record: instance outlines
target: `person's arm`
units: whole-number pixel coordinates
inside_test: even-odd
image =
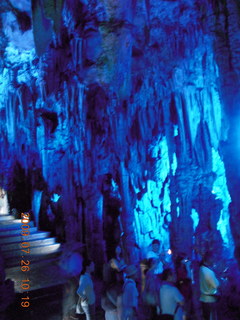
[[[182,318],[184,320],[186,320],[186,316],[183,306],[184,308],[184,302],[185,304],[184,298],[183,296],[177,288],[176,289],[175,297],[177,305],[175,312],[177,312],[177,310],[179,306],[182,307],[182,313],[183,311]]]
[[[138,313],[138,291],[136,287],[136,284],[132,282],[131,281],[128,285],[128,292],[127,296],[128,300],[128,307],[132,308],[134,314],[137,315]]]
[[[87,280],[85,276],[83,275],[81,275],[79,283],[79,287],[77,291],[77,293],[82,300],[87,300],[86,292]]]
[[[184,302],[184,298],[183,296],[177,288],[175,286],[175,300],[178,305],[183,306],[185,301]]]
[[[219,282],[215,275],[215,273],[211,270],[210,269],[206,276],[206,280],[207,280],[209,286],[213,288],[215,290],[217,290],[219,286]]]
[[[184,302],[184,297],[183,299],[178,301],[177,303],[181,306],[184,306],[185,300]]]

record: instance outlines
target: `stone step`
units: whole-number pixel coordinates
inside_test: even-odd
[[[3,229],[0,229],[0,244],[1,242],[1,238],[3,237],[7,237],[17,235],[21,236],[21,231],[22,231],[21,227],[18,229],[19,228],[15,229],[11,229],[7,230]],[[31,227],[28,229],[30,232],[30,234],[37,232],[37,228],[35,227]]]
[[[56,238],[52,237],[53,238],[46,238],[30,241],[25,241],[25,239],[20,239],[22,240],[14,243],[5,244],[1,245],[1,251],[4,252],[4,251],[17,250],[22,249],[21,243],[26,242],[28,243],[30,248],[47,245],[51,245],[56,243]]]
[[[66,282],[66,276],[63,272],[59,264],[59,255],[54,257],[53,258],[53,254],[48,256],[49,258],[42,259],[34,262],[35,261],[30,260],[30,265],[29,263],[30,268],[29,272],[22,272],[19,265],[14,267],[6,268],[6,277],[14,280],[15,284],[15,288],[16,292],[22,292],[21,285],[21,280],[27,277],[30,281],[30,291],[41,290],[42,288],[46,288],[44,294],[47,295],[46,289],[56,285],[62,283]],[[31,293],[31,300],[35,296]]]
[[[41,265],[44,270],[46,262],[47,261],[53,259],[57,259],[60,255],[61,254],[61,250],[59,248],[59,250],[55,252],[42,255],[29,255],[27,259],[26,257],[24,261],[29,260],[31,265]],[[18,257],[11,257],[4,259],[5,267],[6,270],[10,269],[8,268],[12,268],[16,267],[19,268],[20,264],[20,260],[23,260]]]
[[[0,230],[4,231],[4,229],[8,229],[6,230],[13,229],[17,229],[17,227],[20,231],[21,229],[22,224],[20,219],[16,219],[12,221],[11,220],[9,221],[0,222]],[[31,221],[27,224],[31,227],[34,227],[34,225],[33,221]]]
[[[14,267],[19,269],[21,260],[29,260],[32,266],[37,265],[35,266],[42,265],[45,269],[45,264],[51,259],[55,260],[58,259],[61,252],[61,245],[56,242],[56,238],[50,236],[50,232],[42,231],[38,231],[36,227],[34,227],[34,222],[30,220],[27,224],[30,228],[22,228],[23,224],[21,219],[16,219],[12,216],[8,214],[0,214],[0,244],[5,265],[6,269]],[[29,242],[29,248],[22,248],[21,245],[24,242]],[[29,235],[21,235],[22,230],[29,231]],[[29,254],[27,249],[31,249]],[[27,250],[25,252],[21,250]]]
[[[0,215],[0,222],[9,221],[10,220],[14,220],[14,217],[11,215]]]
[[[59,244],[53,244],[51,245],[45,245],[32,248],[26,248],[15,250],[10,251],[6,251],[2,252],[4,259],[15,257],[17,258],[22,257],[29,260],[29,256],[40,255],[45,255],[59,251],[61,245]],[[30,251],[29,253],[27,252]]]
[[[39,231],[38,232],[32,233],[31,232],[29,236],[24,236],[18,235],[3,237],[1,238],[0,236],[0,245],[3,245],[9,243],[14,243],[23,241],[23,239],[26,241],[38,240],[47,238],[50,236],[50,232],[42,231],[43,232]]]

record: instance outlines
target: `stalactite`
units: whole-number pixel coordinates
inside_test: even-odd
[[[72,60],[75,70],[77,69],[77,68],[81,70],[82,66],[83,56],[82,58],[83,43],[83,39],[79,37],[80,38],[73,38],[71,42],[72,50]]]
[[[45,63],[42,57],[39,60],[39,69],[38,80],[38,84],[40,92],[40,100],[42,104],[46,101],[46,90],[44,76],[44,69]]]
[[[136,247],[136,242],[134,233],[133,222],[134,217],[133,212],[133,205],[130,197],[129,182],[129,175],[124,165],[124,164],[123,160],[122,162],[121,160],[119,168],[120,180],[120,192],[122,200],[122,208],[121,219],[123,227],[124,237],[123,239],[124,243],[124,247],[125,253],[127,260],[128,263],[132,263],[138,259],[139,252],[138,254]]]
[[[84,190],[85,208],[84,212],[85,216],[84,221],[85,219],[85,224],[86,232],[85,230],[86,243],[88,251],[88,255],[93,259],[94,257],[99,264],[99,266],[102,266],[106,258],[105,255],[106,250],[105,249],[105,245],[103,239],[103,197],[100,192],[100,191],[95,189],[95,186],[89,184]]]
[[[35,223],[36,227],[39,227],[39,214],[41,202],[42,196],[42,191],[38,190],[35,190],[34,193],[32,201],[32,207],[34,218]]]
[[[7,99],[6,118],[6,122],[8,135],[9,143],[12,144],[15,142],[16,136],[16,122],[15,111],[17,107],[15,103],[16,101],[16,95],[12,93],[10,93],[8,98]]]

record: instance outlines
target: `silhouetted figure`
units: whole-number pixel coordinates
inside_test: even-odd
[[[116,281],[117,273],[117,271],[119,271],[117,263],[115,259],[113,257],[109,262],[105,263],[103,267],[103,280],[105,287],[107,287],[113,283],[117,282]]]
[[[122,271],[126,266],[126,264],[123,257],[122,250],[120,246],[117,246],[115,250],[115,263],[117,266],[118,271]]]
[[[193,312],[192,299],[193,295],[192,286],[192,274],[191,265],[190,267],[191,262],[187,259],[186,255],[182,254],[183,255],[179,255],[176,259],[175,265],[176,269],[177,282],[176,283],[177,287],[182,294],[185,300],[185,305],[186,317],[187,319],[191,318],[191,316]]]
[[[67,281],[64,286],[63,291],[63,299],[62,306],[63,320],[67,320],[71,319],[71,315],[75,315],[76,307],[76,301],[78,300],[77,289],[79,285],[79,278],[82,268],[82,257],[80,253],[80,244],[72,243],[67,246],[65,246],[59,262],[60,267],[62,272],[62,276],[66,277]]]
[[[118,262],[115,258],[110,260],[107,264],[105,264],[103,272],[104,286],[103,292],[101,300],[101,305],[105,312],[105,320],[121,320],[122,310],[122,301],[123,279],[123,275]]]
[[[142,294],[145,288],[146,282],[146,275],[148,271],[150,268],[150,264],[148,259],[144,259],[140,262],[141,278],[141,292]]]
[[[131,265],[127,266],[124,272],[125,272],[125,278],[123,288],[122,304],[123,310],[122,320],[136,320],[137,318],[138,298],[138,291],[137,289],[135,280],[137,276],[137,269],[134,265]]]
[[[221,303],[219,303],[218,307],[220,316],[218,317],[221,319],[240,319],[240,273],[238,269],[237,263],[233,262],[232,263],[232,264],[224,270],[224,276],[225,276],[223,284],[222,282],[223,288],[221,288],[221,289],[223,296],[221,296]]]
[[[159,304],[159,299],[160,279],[160,275],[155,274],[155,260],[153,259],[149,259],[148,262],[148,268],[145,269],[145,279],[144,288],[142,294],[142,299],[143,305],[147,307],[148,308],[144,308],[144,310],[147,315],[148,319],[152,319],[152,320],[156,319],[157,315],[157,307]]]

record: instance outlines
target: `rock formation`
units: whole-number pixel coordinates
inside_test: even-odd
[[[113,253],[114,247],[119,241],[125,249],[126,260],[130,261],[141,257],[146,248],[155,237],[162,241],[165,250],[172,249],[174,253],[185,251],[190,256],[193,252],[202,253],[208,249],[214,249],[220,255],[233,257],[234,251],[239,260],[238,250],[240,246],[239,222],[240,206],[238,192],[240,184],[239,155],[239,59],[239,4],[237,0],[186,0],[182,1],[172,0],[127,0],[43,0],[20,0],[17,5],[13,0],[5,0],[0,6],[1,20],[0,43],[1,59],[0,82],[0,187],[7,190],[10,208],[25,212],[33,209],[36,220],[47,224],[46,210],[54,194],[60,197],[55,207],[54,219],[64,226],[64,241],[80,241],[86,244],[89,252],[100,264]]]

